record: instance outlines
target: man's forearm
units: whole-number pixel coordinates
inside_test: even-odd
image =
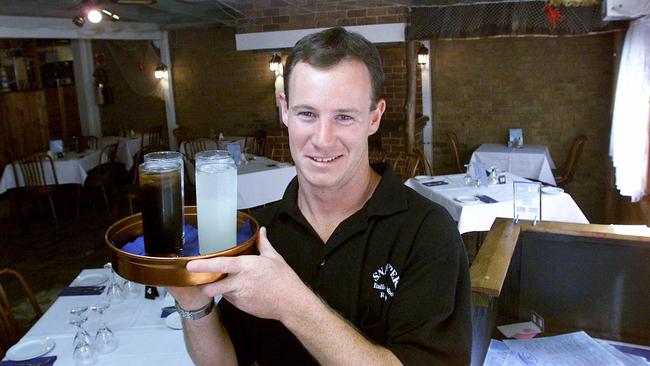
[[[402,365],[398,358],[389,350],[370,342],[350,324],[319,299],[316,295],[312,294],[303,307],[297,308],[295,312],[290,314],[281,322],[300,340],[303,345],[317,360],[321,365]]]
[[[213,312],[203,318],[196,320],[183,319],[184,338],[187,349],[193,361],[197,365],[237,365],[237,360],[232,343],[227,331],[223,326],[219,318],[218,310],[216,308]]]

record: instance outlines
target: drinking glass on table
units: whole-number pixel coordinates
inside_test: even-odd
[[[115,272],[113,270],[111,262],[104,264],[104,268],[110,270],[110,281],[105,291],[107,297],[109,302],[113,304],[122,303],[125,299],[125,295],[123,288],[117,283],[116,278]]]
[[[210,150],[201,152],[195,155],[196,168],[195,172],[199,250],[200,254],[206,254],[220,251],[236,245],[237,219],[237,169],[233,157],[225,150]]]
[[[77,343],[81,342],[85,342],[92,345],[92,338],[85,328],[83,328],[83,324],[87,321],[87,315],[84,313],[88,310],[89,306],[81,306],[73,308],[69,311],[73,316],[69,319],[68,323],[74,326],[76,331],[73,340],[73,346],[76,347]]]
[[[107,325],[103,315],[110,306],[108,299],[101,299],[97,304],[91,307],[91,309],[99,314],[100,318],[100,326],[96,334],[94,341],[94,347],[98,353],[102,353],[103,354],[113,352],[117,347],[118,343],[113,332]]]

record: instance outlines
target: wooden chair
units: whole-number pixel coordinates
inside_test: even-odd
[[[293,160],[289,151],[289,154],[286,153],[288,150],[281,146],[276,145],[272,147],[271,152],[269,158],[276,161],[293,163]]]
[[[86,149],[90,149],[95,150],[99,149],[99,141],[98,137],[94,136],[81,136],[79,139],[79,151],[83,151]]]
[[[24,184],[20,189],[24,201],[31,203],[31,198],[40,198],[47,197],[50,205],[51,211],[55,221],[57,221],[57,216],[52,197],[53,194],[58,192],[59,188],[58,178],[53,160],[47,153],[37,153],[28,156],[18,161],[22,175]],[[47,180],[51,171],[53,178],[53,182]]]
[[[151,148],[155,150],[157,149],[161,149],[163,145],[162,134],[163,128],[162,124],[157,126],[150,127],[141,133],[140,146],[142,148],[146,147]]]
[[[182,126],[177,126],[172,132],[176,140],[177,146],[180,146],[185,141],[189,139],[188,133],[186,128]]]
[[[24,333],[19,326],[15,315],[12,310],[8,297],[1,283],[0,284],[0,359],[4,358],[5,352],[22,337]],[[0,277],[9,277],[19,283],[26,295],[34,311],[35,315],[30,324],[32,324],[42,316],[42,311],[28,283],[20,273],[12,269],[4,268],[0,270]]]
[[[432,176],[435,174],[434,173],[431,162],[429,160],[424,154],[422,150],[418,149],[414,149],[414,153],[415,153],[420,156],[420,159],[422,163],[422,170],[425,176],[426,175]]]
[[[395,171],[400,177],[403,181],[418,175],[418,170],[422,163],[422,159],[420,155],[414,152],[405,154],[400,153],[394,163],[393,167]]]
[[[452,162],[452,166],[455,166],[457,173],[464,173],[465,171],[464,166],[461,162],[460,153],[458,138],[455,132],[449,130],[446,134],[452,154],[453,161]]]
[[[266,151],[267,132],[263,130],[255,130],[245,137],[244,152],[252,154],[256,156],[264,156]]]
[[[205,138],[196,138],[194,139],[186,140],[183,144],[181,151],[187,159],[194,160],[194,156],[199,152],[208,150],[212,150],[217,148],[217,144],[212,140]]]
[[[377,148],[370,148],[368,153],[369,157],[369,161],[372,165],[372,163],[385,162],[387,161],[387,154],[383,149]]]
[[[103,147],[99,156],[98,166],[90,173],[84,184],[84,188],[101,188],[105,204],[112,218],[115,219],[115,214],[111,207],[106,189],[107,187],[112,189],[115,185],[115,177],[116,169],[115,164],[116,154],[118,149],[119,143],[114,143]],[[78,194],[77,205],[77,219],[79,216],[79,196]]]
[[[555,177],[556,185],[561,188],[566,189],[569,183],[573,180],[577,166],[577,162],[583,150],[585,144],[587,140],[587,136],[581,135],[574,139],[574,140],[562,170],[562,174],[556,175]]]
[[[0,148],[0,174],[4,174],[5,168],[10,167],[12,170],[13,175],[17,180],[18,174],[17,176],[16,166],[14,163],[15,158],[12,150],[5,148]],[[12,215],[15,209],[16,193],[19,188],[13,188],[9,190],[9,210]],[[18,187],[18,184],[15,185]]]

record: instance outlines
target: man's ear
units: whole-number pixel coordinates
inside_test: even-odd
[[[370,126],[369,124],[368,135],[370,136],[377,132],[380,126],[381,119],[386,108],[386,104],[384,99],[379,99],[376,107],[371,113]]]
[[[280,92],[278,96],[280,102],[281,108],[281,114],[283,124],[288,127],[288,105],[286,96],[284,92]]]

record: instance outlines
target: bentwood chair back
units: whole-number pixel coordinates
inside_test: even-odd
[[[421,162],[421,170],[424,174],[425,175],[433,176],[434,174],[431,162],[429,160],[424,154],[422,150],[418,149],[414,149],[414,153],[418,155],[419,155]]]
[[[55,222],[57,217],[52,197],[52,194],[58,190],[58,179],[54,163],[51,157],[45,153],[37,153],[28,156],[20,160],[18,164],[20,167],[24,184],[21,190],[24,194],[24,199],[30,202],[30,197],[38,198],[47,197]],[[53,182],[47,180],[51,171]]]
[[[215,149],[217,144],[212,140],[205,138],[194,138],[196,139],[191,139],[184,142],[183,150],[181,149],[187,159],[194,160],[194,156],[198,153],[203,151]]]
[[[264,156],[265,152],[267,137],[267,132],[263,130],[256,130],[251,133],[246,137],[245,142],[245,151],[256,156]]]
[[[386,162],[387,158],[387,154],[386,151],[380,148],[369,148],[369,162],[371,163]]]
[[[452,164],[456,169],[456,173],[465,173],[464,166],[461,162],[460,153],[460,148],[457,135],[454,131],[450,131],[446,133],[446,134],[452,155]]]
[[[162,124],[157,126],[153,126],[149,128],[142,132],[141,137],[141,141],[140,148],[149,147],[156,149],[162,148],[162,134],[163,128]]]
[[[4,358],[5,352],[22,337],[24,332],[19,326],[18,322],[13,312],[9,300],[1,281],[0,283],[0,359]],[[20,273],[12,269],[4,268],[0,270],[0,278],[4,281],[6,278],[13,281],[17,281],[25,294],[34,311],[34,317],[30,323],[32,324],[41,317],[42,311],[28,283]]]
[[[90,173],[84,184],[84,188],[100,188],[102,191],[105,204],[112,218],[114,219],[115,215],[111,209],[106,188],[111,188],[115,186],[115,161],[119,143],[114,143],[103,147],[99,156],[98,166]],[[77,202],[77,217],[79,217],[79,202]]]
[[[577,167],[577,163],[579,158],[582,153],[585,144],[587,140],[587,136],[581,135],[576,137],[573,142],[563,168],[563,172],[560,176],[556,176],[555,178],[557,186],[566,189],[569,183],[573,180]]]
[[[396,159],[393,166],[394,170],[403,181],[404,181],[417,175],[419,169],[422,163],[422,160],[420,155],[414,152],[410,153],[400,153]]]

